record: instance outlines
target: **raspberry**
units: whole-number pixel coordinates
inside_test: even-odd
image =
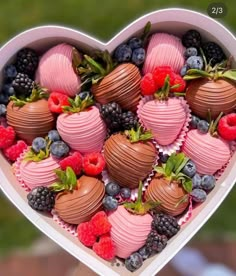
[[[218,132],[219,134],[223,139],[231,141],[236,139],[236,113],[231,113],[221,118],[218,125]]]
[[[174,82],[174,72],[172,70],[170,66],[158,66],[160,67],[156,67],[153,72],[153,78],[158,88],[162,88],[164,86],[165,80],[168,74],[170,78],[170,86],[172,86]]]
[[[62,170],[66,170],[67,167],[71,167],[77,176],[78,175],[81,173],[82,168],[82,164],[83,160],[82,155],[78,152],[74,152],[73,154],[61,160],[59,163]]]
[[[81,243],[82,243],[86,246],[88,246],[90,247],[94,245],[96,241],[96,237],[93,232],[93,227],[91,223],[89,222],[85,222],[80,224],[79,225],[77,229],[78,237]]]
[[[100,236],[104,234],[109,233],[111,229],[111,225],[109,221],[108,220],[106,213],[103,211],[101,211],[97,213],[92,217],[91,221],[90,221],[93,227],[93,231],[95,235]]]
[[[14,143],[15,137],[15,132],[13,128],[9,126],[5,128],[4,127],[0,125],[0,149],[4,149],[9,147]]]
[[[83,162],[83,167],[85,174],[89,175],[90,176],[95,176],[101,173],[103,170],[105,166],[105,161],[104,156],[97,152],[93,152],[95,153],[91,153],[84,155]]]
[[[171,88],[170,91],[173,92],[182,92],[184,91],[186,87],[186,83],[184,79],[179,75],[178,74],[174,74],[174,80],[172,84],[171,85],[171,86],[178,85],[179,85],[179,86],[175,88]]]
[[[104,235],[100,237],[99,242],[94,243],[93,248],[94,251],[97,255],[106,260],[112,260],[115,256],[115,247],[113,242],[110,236],[108,235]]]
[[[157,87],[153,78],[153,75],[150,73],[148,73],[142,78],[141,83],[141,91],[144,96],[148,95],[152,95],[156,92],[157,88]]]
[[[70,106],[70,104],[68,100],[68,96],[65,95],[61,93],[56,92],[52,92],[49,97],[48,102],[48,106],[51,112],[57,113],[61,113],[63,112],[62,107],[65,106]]]
[[[16,144],[12,145],[9,147],[5,149],[4,150],[3,152],[6,157],[11,161],[13,161],[13,162],[17,160],[17,159],[24,150],[27,149],[28,146],[27,145],[23,140],[18,140]]]

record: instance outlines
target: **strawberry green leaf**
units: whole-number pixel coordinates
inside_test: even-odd
[[[165,169],[163,167],[157,166],[154,168],[154,171],[160,174],[165,175]]]
[[[186,180],[186,181],[182,183],[183,187],[187,193],[190,193],[192,190],[192,181],[193,180],[190,179]]]
[[[176,155],[174,152],[168,159],[166,163],[165,171],[165,175],[168,177],[169,176],[171,176],[171,174],[175,166],[176,162]]]

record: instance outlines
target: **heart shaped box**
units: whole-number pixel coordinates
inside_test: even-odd
[[[224,172],[218,181],[214,190],[210,193],[205,202],[194,209],[191,219],[182,227],[180,232],[173,238],[169,242],[167,247],[159,254],[145,261],[142,267],[135,272],[131,273],[122,264],[118,266],[113,263],[107,262],[96,256],[93,251],[83,246],[78,240],[52,220],[50,216],[43,215],[34,211],[28,206],[26,198],[26,192],[21,188],[12,172],[11,166],[0,153],[0,187],[6,195],[19,210],[37,227],[45,234],[76,258],[84,263],[98,274],[111,276],[120,275],[155,275],[195,234],[204,224],[216,210],[220,205],[232,188],[236,179],[236,156],[235,153]],[[168,32],[180,36],[186,31],[193,28],[198,30],[202,34],[203,38],[214,41],[224,47],[227,56],[232,55],[235,63],[236,57],[235,38],[232,33],[216,21],[200,13],[188,10],[175,8],[156,11],[146,15],[135,21],[124,29],[108,42],[104,43],[78,31],[68,28],[56,26],[45,26],[31,29],[20,34],[15,37],[2,47],[0,51],[0,62],[1,80],[4,66],[12,61],[17,51],[26,46],[31,47],[42,53],[50,47],[62,42],[66,42],[76,46],[80,49],[88,52],[94,49],[106,49],[111,52],[121,43],[126,40],[131,36],[140,34],[148,20],[152,23],[152,32]]]

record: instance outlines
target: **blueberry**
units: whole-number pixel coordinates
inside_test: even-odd
[[[196,129],[198,124],[200,120],[199,118],[193,115],[192,116],[190,124],[191,128]]]
[[[9,65],[5,67],[4,70],[4,74],[6,78],[12,80],[16,77],[17,73],[16,67],[13,65]]]
[[[118,206],[118,201],[114,198],[111,196],[105,196],[102,203],[103,203],[104,208],[109,211],[114,210],[116,210]]]
[[[197,56],[198,54],[198,53],[197,49],[193,47],[188,47],[190,48],[187,48],[184,54],[185,57],[188,58],[192,56]]]
[[[4,105],[8,104],[9,100],[9,97],[6,95],[1,93],[0,96],[0,104],[4,104]]]
[[[126,258],[128,259],[125,259],[125,265],[126,269],[132,272],[134,272],[136,269],[131,265],[131,261],[130,258]]]
[[[126,44],[122,44],[120,45],[115,49],[115,53],[114,54],[115,58],[119,63],[126,62],[130,61],[131,59],[132,53],[132,49]]]
[[[60,141],[60,139],[61,139],[59,134],[57,130],[50,130],[48,133],[48,138],[53,142]]]
[[[202,182],[201,176],[197,173],[193,176],[192,181],[192,189],[200,188],[201,186],[201,180]]]
[[[88,91],[83,91],[78,94],[81,100],[87,99],[86,98],[91,96],[91,93]]]
[[[190,177],[193,177],[195,175],[196,171],[196,167],[194,163],[190,160],[186,163],[186,164],[182,170],[182,172],[186,175]]]
[[[4,104],[0,104],[0,116],[5,116],[6,112],[6,106]]]
[[[139,48],[143,47],[142,46],[142,40],[140,38],[134,37],[130,39],[127,44],[128,44],[129,47],[133,50]]]
[[[125,187],[126,188],[122,188],[120,191],[120,194],[123,199],[129,199],[131,196],[131,190],[130,189]]]
[[[187,59],[186,63],[188,67],[192,69],[196,69],[201,70],[203,67],[203,59],[199,56],[191,56]]]
[[[212,175],[204,175],[203,177],[202,175],[201,187],[203,190],[208,191],[212,190],[215,186],[215,181],[216,183],[215,177]]]
[[[108,194],[110,196],[114,196],[118,195],[120,191],[120,187],[117,183],[111,182],[107,184],[105,188],[106,194]]]
[[[162,163],[166,163],[169,157],[169,155],[165,154],[164,155],[161,151],[159,154],[160,162]]]
[[[196,203],[201,203],[205,201],[207,196],[206,192],[204,190],[200,189],[194,189],[190,194],[192,197],[193,201],[198,202]]]
[[[38,137],[34,139],[32,143],[32,149],[33,149],[35,153],[39,153],[41,149],[42,150],[45,150],[46,148],[46,146],[47,144],[45,139],[41,137]]]
[[[126,259],[130,265],[130,267],[135,269],[135,270],[141,267],[143,263],[143,259],[141,255],[137,252],[133,253],[130,255],[128,259]]]
[[[208,132],[209,128],[209,124],[208,122],[204,120],[200,120],[197,125],[197,128],[200,133],[204,134]]]
[[[186,75],[189,68],[187,65],[185,65],[181,68],[180,73],[180,74],[182,77]]]
[[[133,49],[132,57],[131,59],[134,64],[138,66],[139,66],[144,62],[146,54],[144,49],[142,48],[138,48],[134,50]]]
[[[151,251],[145,246],[144,246],[138,250],[138,253],[142,256],[143,260],[144,260],[150,257],[151,253]]]
[[[53,142],[50,147],[50,151],[53,156],[59,158],[63,157],[67,155],[68,155],[69,151],[69,147],[65,142],[61,141],[55,141],[57,142]]]
[[[2,90],[3,93],[7,96],[11,96],[15,94],[15,91],[11,83],[6,83],[8,84],[4,84]]]

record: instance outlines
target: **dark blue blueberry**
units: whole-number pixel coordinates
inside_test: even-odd
[[[118,195],[120,191],[120,187],[117,183],[112,182],[108,183],[105,187],[106,194],[108,194],[110,196],[114,196]]]
[[[50,151],[52,155],[53,156],[57,158],[60,158],[68,155],[69,151],[69,147],[65,142],[61,141],[55,141],[57,142],[53,142],[50,147]]]
[[[169,155],[165,154],[164,155],[161,151],[159,154],[160,162],[162,163],[166,163],[169,157]]]
[[[207,195],[205,191],[201,189],[194,189],[190,194],[192,197],[193,201],[198,202],[196,203],[201,203],[205,201],[207,197]]]
[[[34,139],[32,143],[32,149],[33,149],[35,153],[39,153],[41,149],[42,150],[45,150],[46,148],[46,146],[47,144],[45,139],[41,137],[38,137]]]
[[[191,56],[187,59],[186,63],[189,68],[194,69],[202,70],[204,64],[203,63],[203,59],[199,56]]]
[[[9,65],[5,67],[4,70],[4,74],[5,78],[10,79],[8,80],[12,80],[16,77],[17,73],[17,70],[15,66],[13,65]]]
[[[146,54],[145,50],[142,48],[138,48],[134,50],[133,51],[131,60],[135,65],[140,66],[144,62]]]
[[[200,121],[200,119],[194,115],[193,114],[191,120],[190,124],[191,128],[196,129],[198,125],[198,124]]]
[[[128,259],[125,259],[125,265],[126,269],[132,272],[134,272],[136,269],[131,265],[131,261],[130,258],[126,258]]]
[[[209,124],[208,122],[204,120],[200,120],[197,125],[197,128],[200,133],[204,134],[208,132],[209,128]]]
[[[189,68],[187,65],[185,65],[181,68],[180,73],[180,74],[182,77],[186,75]]]
[[[48,138],[53,142],[60,141],[61,139],[59,134],[57,130],[50,130],[48,133]]]
[[[141,267],[143,263],[143,259],[141,255],[137,252],[133,253],[125,260],[125,264],[127,259],[127,261],[130,265],[129,267],[133,268],[135,270],[131,270],[133,271],[140,268]],[[128,269],[127,266],[126,268]]]
[[[208,191],[212,190],[215,186],[216,179],[215,178],[213,175],[204,175],[203,177],[202,175],[201,187],[203,190]]]
[[[196,167],[194,163],[190,160],[186,163],[186,164],[182,170],[182,172],[186,175],[190,177],[193,177],[195,175],[196,171]]]
[[[143,47],[142,46],[142,40],[140,38],[134,37],[130,39],[127,44],[128,44],[129,47],[133,50],[139,48]]]
[[[88,91],[83,91],[78,94],[81,100],[87,99],[86,98],[91,96],[91,93]]]
[[[111,196],[106,196],[103,198],[103,202],[102,202],[105,209],[108,211],[116,210],[118,206],[118,201],[114,198]]]
[[[131,190],[129,188],[125,187],[126,188],[122,188],[120,191],[120,194],[123,199],[129,199],[131,196]]]
[[[0,95],[0,104],[2,104],[6,105],[9,101],[9,97],[6,95],[2,93]]]
[[[6,83],[8,84],[4,84],[2,90],[3,93],[7,96],[11,96],[15,95],[15,91],[11,83]]]
[[[0,104],[0,116],[5,116],[6,114],[6,105],[2,104]]]
[[[123,44],[119,45],[116,49],[114,54],[115,58],[119,63],[126,62],[130,61],[131,59],[132,53],[132,49],[126,44]]]
[[[145,260],[151,256],[151,250],[145,246],[144,246],[138,250],[138,253],[142,256],[143,260]]]
[[[193,176],[192,181],[192,189],[200,188],[201,187],[201,183],[202,179],[200,175],[197,173]]]
[[[193,47],[188,47],[190,48],[187,48],[184,54],[185,58],[188,58],[192,56],[197,56],[198,54],[198,53],[197,49]]]

